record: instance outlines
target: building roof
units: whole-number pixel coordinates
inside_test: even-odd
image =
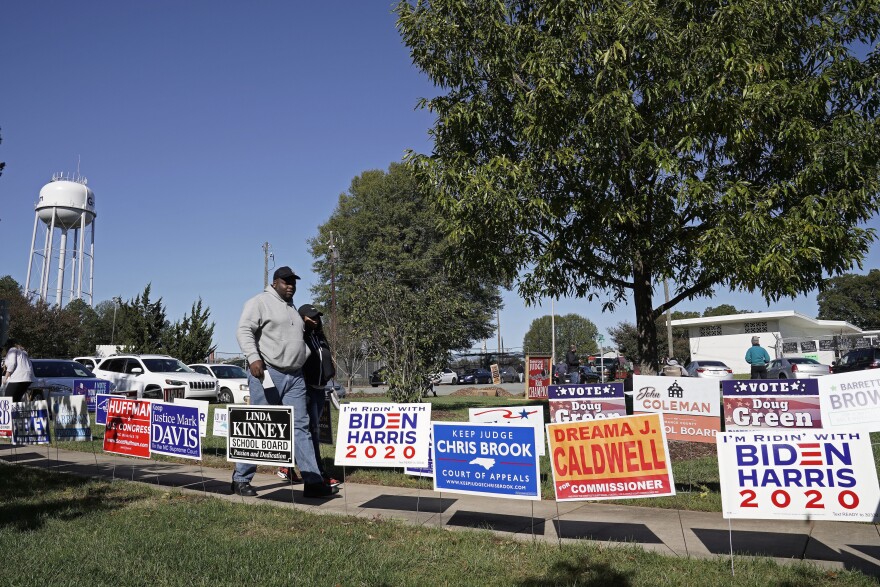
[[[803,322],[805,326],[820,327],[845,333],[857,334],[864,332],[860,328],[845,321],[815,319],[791,310],[786,311],[758,312],[706,317],[672,320],[672,326],[679,327],[699,326],[761,321],[766,320],[780,320],[784,319],[795,322]]]

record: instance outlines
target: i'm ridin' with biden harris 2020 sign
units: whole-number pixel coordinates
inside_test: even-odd
[[[540,500],[540,482],[534,430],[532,426],[500,426],[492,424],[457,423],[444,423],[434,422],[433,427],[434,457],[434,490],[439,491],[521,499]]]

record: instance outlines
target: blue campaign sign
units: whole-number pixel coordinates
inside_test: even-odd
[[[578,398],[605,399],[624,398],[624,391],[622,383],[597,383],[595,384],[574,384],[552,385],[548,386],[548,399],[567,399]]]
[[[490,424],[452,423],[433,422],[434,474],[434,490],[479,495],[521,499],[540,500],[540,482],[534,430],[531,426],[501,426]]]
[[[727,397],[746,396],[760,396],[764,395],[783,396],[793,395],[800,396],[819,396],[819,391],[817,379],[782,379],[780,380],[722,380],[722,395]]]
[[[109,394],[97,394],[96,398],[95,415],[95,424],[106,426],[109,401],[115,395]]]
[[[161,454],[197,460],[201,459],[201,453],[199,411],[198,407],[161,402],[152,402],[150,434],[151,445],[150,449],[153,454]]]
[[[87,400],[87,409],[90,413],[96,411],[97,394],[108,394],[110,391],[110,382],[105,380],[92,378],[89,379],[73,379],[72,384],[72,391],[73,395],[85,395]]]

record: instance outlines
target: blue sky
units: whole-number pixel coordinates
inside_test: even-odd
[[[407,149],[429,152],[430,113],[416,110],[417,99],[434,93],[429,81],[414,68],[396,30],[390,2],[177,1],[123,2],[100,0],[81,2],[33,0],[5,3],[0,14],[0,160],[8,162],[0,183],[0,273],[25,283],[36,202],[41,188],[55,172],[77,172],[87,177],[96,197],[95,301],[134,297],[149,283],[166,304],[169,320],[179,320],[199,296],[212,311],[218,352],[239,352],[233,333],[243,302],[263,288],[263,241],[271,243],[277,265],[289,265],[303,277],[295,301],[304,304],[315,281],[305,242],[330,215],[354,176],[399,161]],[[699,310],[726,302],[751,310],[792,309],[815,316],[815,294],[767,306],[758,295],[720,292],[715,298],[680,304],[677,309]],[[514,292],[507,292],[501,318],[504,347],[519,347],[532,320],[550,312],[550,304],[527,309]],[[635,321],[631,304],[602,315],[600,302],[559,300],[556,313],[578,312],[594,321],[602,333],[621,321]],[[874,246],[865,269],[877,266],[879,248]]]

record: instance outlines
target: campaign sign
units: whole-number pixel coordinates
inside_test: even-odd
[[[869,434],[865,431],[841,433],[822,430],[770,431],[766,429],[719,433],[717,445],[723,516],[729,518],[855,521],[875,523],[880,519],[877,506],[880,501],[880,492]]]
[[[433,434],[435,455],[434,490],[456,493],[534,500],[540,500],[540,480],[534,432],[530,426],[501,426],[489,424],[433,422]]]
[[[717,379],[703,378],[633,375],[633,414],[663,413],[667,437],[672,440],[713,443],[720,428],[720,399]]]
[[[551,422],[567,422],[603,419],[627,415],[624,392],[622,383],[580,384],[550,385],[548,389],[550,416]]]
[[[384,403],[363,403],[359,402],[340,405],[335,458],[335,465],[387,467],[426,467],[428,463],[428,449],[431,421],[431,403],[402,404]]]
[[[469,408],[469,421],[473,423],[479,423],[509,425],[529,425],[535,429],[535,442],[538,455],[543,457],[546,453],[544,432],[545,422],[543,406]]]
[[[198,411],[199,433],[200,437],[206,437],[207,433],[207,427],[209,406],[209,402],[206,400],[191,400],[180,398],[174,398],[173,403],[180,405],[196,408]]]
[[[783,380],[732,380],[722,381],[722,390],[725,428],[728,432],[748,429],[785,428],[822,428],[822,422],[817,379]]]
[[[48,403],[43,400],[32,402],[12,402],[11,416],[12,426],[12,443],[18,445],[49,444],[49,432],[48,428],[49,410]]]
[[[95,423],[99,425],[105,426],[107,419],[107,412],[110,398],[115,396],[111,394],[99,394],[96,396],[95,417]]]
[[[87,396],[67,393],[51,393],[50,398],[50,404],[54,425],[53,433],[55,441],[90,441],[92,438],[89,413],[87,407]]]
[[[547,430],[555,492],[557,501],[570,501],[652,497],[674,495],[675,489],[662,414],[645,414],[593,421],[547,424]]]
[[[551,377],[551,356],[533,356],[531,355],[526,357],[526,370],[525,374],[527,397],[530,399],[546,399]]]
[[[825,428],[840,428],[851,429],[855,427],[873,432],[880,431],[880,370],[871,369],[861,371],[823,376],[817,379]]]
[[[106,427],[103,443],[103,450],[107,452],[142,458],[150,458],[150,450],[151,402],[143,400],[131,400],[120,396],[112,395],[108,398],[107,407]]]
[[[432,436],[429,435],[429,459],[427,467],[404,467],[404,474],[422,477],[434,477],[433,447],[433,443]]]
[[[331,403],[329,399],[325,399],[324,406],[318,422],[318,427],[319,443],[333,445],[333,437],[331,413]]]
[[[12,397],[0,397],[0,438],[10,438],[12,435]]]
[[[226,408],[216,408],[214,412],[213,427],[212,434],[216,437],[228,437],[228,412]]]
[[[73,379],[72,384],[72,393],[75,395],[84,395],[87,399],[87,410],[93,413],[96,409],[96,403],[97,393],[106,394],[110,392],[110,382],[102,379],[88,378],[90,379]]]
[[[175,403],[157,402],[152,402],[152,413],[150,438],[151,442],[150,447],[151,452],[165,455],[197,460],[201,460],[200,423],[200,411],[198,406],[181,405],[178,398]]]
[[[228,412],[227,461],[257,464],[272,464],[293,466],[294,455],[293,408],[285,406],[260,406],[228,405]]]

